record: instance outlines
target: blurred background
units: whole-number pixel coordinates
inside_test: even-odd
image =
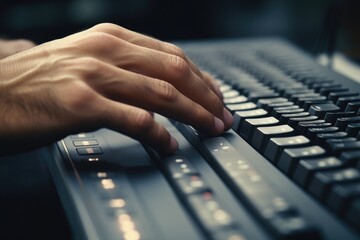
[[[360,56],[360,39],[359,32],[360,26],[360,0],[238,0],[14,0],[8,1],[2,0],[0,11],[0,38],[27,38],[39,44],[80,31],[102,22],[112,22],[133,30],[167,41],[239,38],[273,36],[279,36],[289,40],[305,50],[313,54],[334,50],[342,52],[359,62]],[[0,201],[2,214],[0,220],[3,227],[0,233],[0,239],[70,239],[70,231],[56,191],[46,168],[45,160],[40,157],[31,159],[28,154],[21,159],[0,159]],[[10,226],[17,226],[16,231]]]
[[[280,36],[290,40],[311,53],[316,53],[325,47],[324,31],[330,31],[326,27],[329,23],[332,28],[337,23],[332,21],[339,10],[346,8],[346,14],[342,14],[341,25],[347,24],[341,27],[337,36],[346,36],[336,42],[346,46],[349,52],[349,43],[360,40],[358,36],[348,36],[348,31],[359,27],[359,16],[356,12],[360,5],[360,1],[352,0],[342,0],[344,7],[335,7],[335,15],[329,11],[331,4],[338,0],[318,0],[314,1],[304,0],[174,0],[39,0],[13,0],[11,1],[3,1],[0,12],[0,36],[10,38],[27,38],[39,43],[62,37],[89,27],[101,22],[109,22],[116,23],[130,29],[168,41],[194,39],[225,38],[264,36]],[[325,24],[329,12],[331,17]]]

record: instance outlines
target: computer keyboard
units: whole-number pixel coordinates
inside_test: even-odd
[[[61,141],[52,150],[53,156],[49,166],[78,239],[218,239],[223,240],[258,239],[360,239],[360,105],[359,84],[320,65],[302,51],[280,39],[253,39],[249,40],[180,43],[193,61],[216,78],[224,98],[224,104],[234,116],[234,123],[231,130],[218,137],[208,137],[189,126],[160,116],[155,117],[179,140],[180,148],[174,155],[162,157],[147,146],[140,150],[139,145],[107,129],[70,136]],[[151,178],[142,177],[153,174]]]

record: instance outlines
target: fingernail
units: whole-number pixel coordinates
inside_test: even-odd
[[[223,113],[224,121],[226,129],[230,128],[232,126],[233,122],[233,115],[225,108],[224,107]]]
[[[220,133],[224,132],[224,124],[219,118],[215,117],[215,122],[214,120],[215,124],[215,128],[218,133]]]
[[[173,153],[174,152],[178,149],[179,145],[177,141],[174,137],[171,136],[170,139],[170,145],[169,143],[170,147],[170,149]]]

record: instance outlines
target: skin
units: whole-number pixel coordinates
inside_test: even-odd
[[[70,134],[95,130],[104,127],[109,128],[129,136],[152,147],[161,153],[172,153],[178,148],[178,144],[165,128],[154,120],[152,112],[156,112],[167,117],[192,125],[195,129],[210,135],[219,135],[230,128],[233,120],[231,114],[224,108],[218,88],[209,74],[201,71],[193,64],[179,47],[129,30],[113,24],[105,23],[72,35],[36,46],[30,42],[23,40],[13,42],[0,41],[1,56],[0,65],[0,144],[2,154],[30,150],[58,140]]]

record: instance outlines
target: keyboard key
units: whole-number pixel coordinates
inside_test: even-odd
[[[347,136],[349,135],[345,132],[337,131],[339,132],[327,133],[318,133],[315,138],[315,141],[318,145],[325,146],[326,140],[331,139],[336,139],[349,137]]]
[[[309,116],[309,113],[307,112],[298,112],[300,113],[295,113],[281,114],[280,118],[280,122],[285,123],[283,124],[287,124],[288,123],[290,118],[296,118],[305,117]]]
[[[346,137],[344,138],[339,138],[327,139],[325,144],[326,148],[332,148],[332,147],[334,144],[343,143],[355,142],[356,140],[356,138],[350,137]]]
[[[266,111],[266,107],[267,108],[269,104],[276,103],[282,103],[287,102],[287,99],[285,98],[280,97],[276,98],[271,98],[259,99],[257,103],[258,107],[261,108],[265,109]]]
[[[345,131],[346,128],[349,123],[351,123],[360,122],[360,116],[353,116],[355,117],[350,117],[338,118],[336,121],[335,126],[342,130],[343,131]]]
[[[237,104],[246,102],[249,100],[246,97],[241,95],[242,96],[231,97],[233,98],[227,98],[223,100],[224,102],[224,104]]]
[[[357,170],[353,168],[346,168],[344,169],[335,170],[320,172],[316,173],[311,181],[309,185],[309,191],[317,197],[321,199],[325,199],[327,196],[332,186],[339,183],[346,182],[356,181],[360,180],[360,172]]]
[[[296,147],[300,147],[308,145],[310,142],[310,140],[303,136],[295,136],[291,137],[273,138],[272,137],[266,147],[264,154],[266,158],[272,162],[276,162],[284,148]]]
[[[360,101],[356,102],[349,102],[346,107],[345,110],[346,112],[353,111],[357,112],[360,108]]]
[[[342,160],[341,162],[338,158],[332,157],[325,157],[321,158],[317,158],[300,160],[298,165],[296,167],[293,175],[293,179],[301,185],[305,187],[307,187],[309,181],[316,172],[324,170],[329,170],[339,168],[343,165]]]
[[[255,129],[258,127],[268,126],[272,126],[278,124],[279,122],[276,118],[272,117],[266,117],[264,118],[250,118],[245,120],[241,128],[240,129],[240,135],[246,140],[247,140],[251,139]]]
[[[326,122],[332,122],[330,123],[335,124],[337,119],[340,118],[346,117],[350,117],[355,116],[355,112],[353,111],[349,111],[345,112],[329,112],[325,114],[325,118],[324,118]]]
[[[242,111],[238,111],[234,113],[234,118],[233,129],[236,131],[238,131],[242,125],[245,119],[249,118],[253,118],[264,117],[267,115],[267,111],[266,111],[262,109],[256,109],[254,110]]]
[[[355,150],[360,150],[360,141],[352,141],[350,142],[334,143],[330,145],[331,150],[333,155],[339,155],[342,151]]]
[[[337,102],[337,100],[341,97],[346,97],[355,96],[359,94],[356,92],[348,91],[342,92],[343,91],[339,92],[334,92],[330,93],[328,97],[330,101]]]
[[[223,98],[225,99],[229,98],[233,98],[240,95],[240,94],[239,92],[235,90],[230,90],[232,91],[229,91],[222,93]]]
[[[318,116],[320,118],[324,118],[326,113],[329,112],[335,112],[340,110],[340,108],[334,104],[315,104],[317,105],[312,105],[309,110],[310,115]]]
[[[353,151],[345,151],[341,153],[339,157],[344,164],[344,165],[351,166],[356,166],[360,161],[360,150],[357,150]]]
[[[302,122],[313,121],[318,119],[318,117],[316,116],[307,116],[303,117],[297,117],[289,118],[288,125],[295,129],[296,129],[299,123]]]
[[[348,206],[352,199],[356,197],[360,197],[360,183],[359,181],[357,182],[343,183],[335,185],[334,186],[329,194],[329,196],[327,200],[327,204],[339,214],[341,214],[345,212]]]
[[[314,105],[323,104],[331,104],[334,102],[327,100],[305,100],[301,107],[305,109],[303,110],[309,111],[310,107]]]
[[[315,121],[310,121],[300,122],[295,130],[299,133],[303,135],[305,135],[307,133],[308,129],[313,128],[319,128],[330,127],[331,125],[331,123],[327,123],[323,120],[313,120]]]
[[[231,104],[226,105],[227,109],[231,112],[234,113],[236,111],[241,111],[252,110],[258,107],[257,106],[257,105],[251,102],[245,102],[247,103]]]
[[[256,149],[261,152],[264,151],[265,148],[270,138],[277,137],[284,137],[289,136],[294,133],[294,129],[287,125],[278,125],[280,126],[261,127],[257,128],[254,132],[254,134],[251,141],[252,146]]]
[[[347,124],[349,125],[347,126],[345,131],[347,132],[349,136],[356,137],[357,137],[358,134],[360,130],[360,123],[349,123],[351,124]]]
[[[301,159],[319,157],[325,155],[326,151],[322,148],[318,146],[307,146],[309,147],[294,148],[290,148],[284,149],[283,153],[281,155],[279,160],[276,164],[280,170],[281,170],[286,173],[286,174],[291,175],[300,160]]]
[[[79,155],[96,155],[103,154],[103,152],[101,148],[99,147],[88,147],[84,148],[77,148],[76,151],[77,151]]]
[[[309,128],[306,133],[305,136],[306,136],[311,139],[315,139],[315,138],[317,134],[330,133],[334,133],[338,131],[339,129],[336,127],[321,127],[323,128],[319,127],[321,128]]]
[[[348,97],[339,97],[339,98],[336,103],[340,108],[344,110],[349,102],[355,102],[360,101],[360,96],[352,96]]]

